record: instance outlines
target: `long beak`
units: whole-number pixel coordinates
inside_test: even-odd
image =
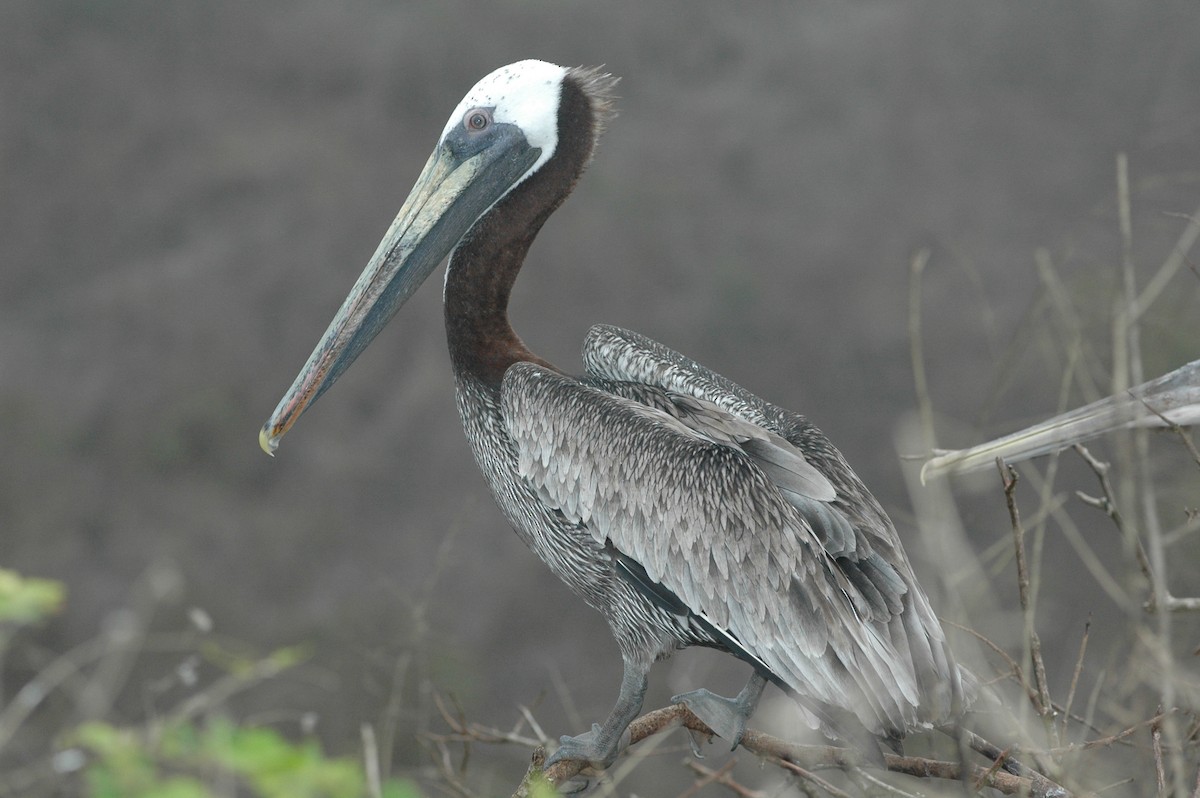
[[[432,154],[405,203],[305,365],[258,435],[262,450],[272,455],[282,437],[302,413],[336,381],[472,226],[528,170],[540,151],[535,148],[510,148],[505,152],[484,150],[463,159],[457,155],[443,143]]]
[[[1125,393],[1106,398],[1009,435],[969,449],[942,452],[925,463],[921,472],[922,483],[930,477],[974,471],[993,464],[998,456],[1012,463],[1057,451],[1117,429],[1139,427],[1193,426],[1200,423],[1200,359],[1156,379],[1133,388]]]

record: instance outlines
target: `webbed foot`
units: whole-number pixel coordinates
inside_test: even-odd
[[[765,679],[756,672],[745,688],[734,698],[725,698],[705,689],[699,689],[675,696],[671,699],[672,703],[681,703],[685,705],[720,737],[731,743],[731,750],[736,749],[745,733],[747,721],[754,711],[765,686]]]
[[[672,697],[671,702],[684,704],[717,735],[731,744],[731,750],[736,749],[744,734],[749,713],[736,700],[719,696],[706,689],[700,689]]]
[[[604,769],[613,763],[619,754],[629,743],[629,732],[624,728],[622,735],[607,734],[605,729],[598,724],[594,724],[591,730],[577,736],[564,736],[560,738],[560,747],[546,760],[545,767],[549,767],[558,761],[569,760],[583,760],[600,769]]]

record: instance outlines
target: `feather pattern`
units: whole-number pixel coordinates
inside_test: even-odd
[[[515,364],[505,373],[499,411],[515,448],[517,473],[543,503],[602,545],[637,564],[648,578],[702,621],[688,627],[714,627],[707,644],[730,648],[730,638],[789,692],[822,705],[850,708],[864,726],[877,733],[900,734],[911,724],[943,719],[952,708],[958,675],[945,649],[941,629],[920,590],[890,522],[826,438],[802,418],[774,406],[669,349],[639,335],[609,326],[590,331],[583,356],[590,376],[581,381],[530,363]]]

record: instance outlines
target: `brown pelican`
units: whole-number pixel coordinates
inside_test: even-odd
[[[569,376],[528,350],[508,321],[510,290],[537,231],[575,186],[609,115],[614,78],[596,71],[529,60],[502,67],[475,85],[452,114],[415,187],[319,344],[261,432],[260,443],[270,453],[298,418],[344,371],[446,255],[445,320],[459,409],[470,447],[504,515],[524,542],[571,588],[606,617],[622,653],[624,669],[618,701],[607,719],[582,735],[564,738],[551,760],[583,759],[604,767],[614,761],[628,725],[641,709],[651,663],[691,644],[722,649],[749,663],[754,672],[745,690],[730,700],[701,689],[678,697],[735,747],[767,681],[794,697],[809,725],[845,739],[870,733],[896,739],[912,727],[947,720],[958,710],[961,682],[942,632],[888,517],[829,440],[803,417],[773,405],[678,353],[635,333],[608,326],[592,327],[583,346],[584,377]]]
[[[1195,426],[1200,423],[1200,360],[1195,360],[1160,377],[1129,389],[1123,393],[1101,399],[1000,438],[963,450],[936,450],[921,470],[922,481],[932,477],[970,472],[993,466],[998,457],[1012,463],[1059,451],[1115,430],[1143,427]]]

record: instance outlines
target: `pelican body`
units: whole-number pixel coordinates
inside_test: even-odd
[[[270,454],[298,417],[336,380],[446,255],[445,322],[460,415],[470,447],[504,516],[522,539],[568,586],[607,619],[622,654],[624,669],[618,701],[607,719],[580,736],[564,737],[550,762],[571,757],[605,767],[615,759],[628,724],[640,711],[652,663],[686,646],[701,645],[729,652],[752,666],[750,682],[736,698],[723,698],[702,689],[678,697],[735,747],[768,681],[791,695],[809,724],[834,737],[900,737],[911,728],[951,720],[960,706],[961,682],[943,633],[887,515],[829,440],[803,417],[771,404],[686,357],[636,333],[609,326],[592,327],[583,346],[584,376],[571,377],[531,352],[512,329],[507,312],[510,291],[533,238],[582,175],[610,111],[614,78],[593,70],[525,60],[499,69],[473,87],[451,116],[413,191],[302,371],[261,432],[260,443]]]

